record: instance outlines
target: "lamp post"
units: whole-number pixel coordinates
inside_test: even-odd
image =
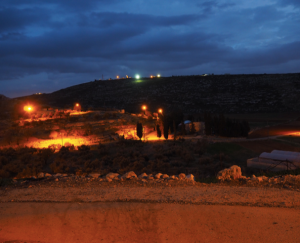
[[[144,104],[142,107],[142,110],[144,111],[144,115],[147,108]]]

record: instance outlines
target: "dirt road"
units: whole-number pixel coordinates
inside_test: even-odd
[[[292,208],[273,208],[257,207],[210,205],[186,205],[162,203],[84,203],[72,202],[74,203],[0,203],[0,242],[65,242],[144,242],[215,242],[229,243],[240,242],[266,242],[299,242],[300,236],[300,210]]]

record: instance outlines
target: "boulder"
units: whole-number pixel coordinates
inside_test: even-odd
[[[92,173],[87,176],[94,178],[99,178],[100,176],[100,174],[98,173]]]
[[[194,181],[194,175],[192,174],[190,174],[186,176],[186,179],[189,180]]]
[[[57,173],[56,172],[55,177],[62,177],[62,174],[61,173]]]
[[[137,177],[141,179],[147,178],[147,174],[146,173],[142,173],[142,174]]]
[[[39,178],[44,178],[45,177],[45,173],[41,172],[36,176]]]
[[[164,175],[163,173],[162,178],[165,179],[169,178],[169,175],[165,174]]]
[[[121,176],[122,179],[126,179],[134,177],[136,178],[138,176],[134,173],[136,172],[131,171],[129,172],[128,172]]]
[[[181,180],[186,178],[186,175],[184,173],[180,173],[178,176],[179,179]]]
[[[217,177],[218,180],[224,180],[228,179],[228,180],[232,179],[236,179],[241,178],[242,174],[241,172],[241,168],[239,166],[235,165],[234,165],[229,168],[225,169],[224,169],[218,172]]]
[[[45,177],[52,177],[52,175],[48,173],[45,173]]]
[[[105,176],[107,180],[108,179],[112,179],[119,176],[119,174],[117,173],[109,173]]]
[[[171,177],[170,175],[168,179],[175,179],[176,178],[175,175],[171,175]]]
[[[162,173],[157,173],[155,176],[156,179],[160,179],[162,175]]]

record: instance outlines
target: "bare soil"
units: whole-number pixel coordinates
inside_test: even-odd
[[[117,202],[109,203],[74,203],[6,203],[0,204],[1,215],[0,220],[0,242],[34,243],[39,242],[117,242],[142,242],[146,243],[171,242],[217,242],[228,243],[243,242],[247,243],[258,242],[274,243],[279,242],[298,242],[300,235],[300,209],[276,208],[211,205],[186,205],[162,203],[121,203]]]
[[[300,190],[296,187],[278,188],[274,187],[257,185],[208,184],[183,181],[172,181],[168,183],[144,182],[137,180],[102,182],[86,179],[75,182],[67,178],[59,181],[35,181],[7,187],[0,189],[0,242],[16,242],[21,243],[50,242],[226,242],[297,242],[300,236]]]

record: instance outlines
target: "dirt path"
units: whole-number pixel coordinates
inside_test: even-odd
[[[0,203],[0,242],[64,242],[139,242],[150,243],[163,242],[220,242],[224,243],[257,242],[271,243],[282,242],[299,242],[300,234],[300,210],[296,209],[233,206],[207,205],[185,205],[160,203],[75,203]]]
[[[202,204],[217,205],[238,205],[257,206],[280,207],[300,207],[300,189],[284,189],[264,187],[230,186],[224,186],[216,184],[212,184],[196,183],[196,185],[176,185],[169,186],[149,184],[147,185],[132,184],[108,183],[94,183],[88,182],[79,185],[67,184],[67,182],[40,185],[36,184],[30,185],[25,188],[10,188],[0,191],[0,202],[94,202],[120,202],[124,201],[141,202],[158,202]]]

